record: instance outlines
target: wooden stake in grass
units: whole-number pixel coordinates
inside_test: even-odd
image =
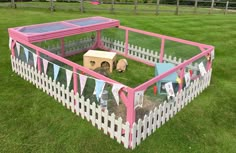
[[[11,0],[11,8],[16,8],[15,0]]]
[[[179,15],[179,0],[177,0],[176,9],[176,13],[174,14]]]
[[[194,8],[194,12],[196,15],[197,12],[198,0],[195,0]]]
[[[80,3],[80,12],[83,13],[84,11],[83,0],[81,0]]]
[[[229,1],[227,1],[225,10],[224,14],[227,14],[228,10]]]
[[[134,13],[137,14],[137,0],[134,0]]]
[[[209,11],[209,14],[211,14],[213,10],[214,6],[214,0],[212,0],[211,3],[211,7]]]
[[[53,0],[50,0],[50,10],[52,13],[55,9],[54,10],[54,5]]]
[[[114,13],[114,0],[112,0],[111,9],[111,13]]]
[[[160,0],[157,0],[156,7],[156,15],[159,15],[159,8]]]

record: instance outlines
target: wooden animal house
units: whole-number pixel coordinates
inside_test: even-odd
[[[100,67],[104,69],[110,71],[108,72],[112,72],[112,71],[115,65],[116,55],[116,53],[114,52],[101,51],[95,50],[89,50],[83,55],[83,59],[84,67],[88,68],[92,70],[96,70],[95,69]]]

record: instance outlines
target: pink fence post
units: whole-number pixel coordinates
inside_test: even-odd
[[[126,121],[129,122],[130,127],[132,130],[133,124],[135,122],[136,114],[134,106],[135,94],[135,90],[131,88],[129,88],[128,91],[128,101],[126,109]],[[130,129],[129,142],[130,144],[132,141],[132,134]]]
[[[126,109],[126,121],[129,122],[130,126],[131,129],[133,125],[133,124],[135,121],[136,113],[134,107],[134,101],[135,91],[131,88],[129,88],[128,91],[128,101]],[[132,133],[130,132],[129,142],[132,142]]]
[[[164,50],[165,40],[164,38],[161,39],[161,43],[160,54],[159,63],[162,63],[163,61]]]
[[[11,44],[10,48],[12,56],[16,57],[15,56],[14,47],[16,43],[16,41],[12,41]]]
[[[60,39],[61,47],[61,56],[64,57],[65,57],[65,52],[64,41],[64,37]]]
[[[41,63],[40,58],[40,54],[38,50],[36,50],[37,58],[38,71],[41,72],[42,72]]]
[[[134,99],[135,93],[133,89],[129,88],[128,91],[128,100],[126,114],[127,114],[126,117],[126,121],[128,121],[130,125],[131,126],[135,121],[135,114],[134,103]]]
[[[129,37],[128,33],[129,33],[128,29],[126,29],[125,32],[125,56],[129,55],[128,54],[128,41]]]
[[[101,45],[101,31],[99,30],[97,30],[96,41],[96,46],[94,46],[99,48]]]
[[[74,66],[73,69],[73,85],[74,93],[76,94],[78,91],[78,81],[77,74],[77,70]]]

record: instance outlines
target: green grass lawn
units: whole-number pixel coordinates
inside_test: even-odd
[[[52,14],[47,11],[31,10],[14,10],[0,8],[0,29],[1,33],[0,42],[0,145],[0,152],[20,152],[24,153],[31,152],[70,152],[89,152],[137,152],[141,153],[150,152],[150,153],[157,152],[206,152],[233,153],[236,149],[236,95],[236,83],[235,79],[236,71],[235,67],[236,63],[236,54],[235,50],[236,46],[236,32],[235,30],[236,20],[236,15],[208,15],[164,16],[144,16],[100,14],[80,14],[77,12],[62,12],[58,11]],[[12,72],[10,61],[10,52],[8,46],[8,35],[7,28],[25,25],[64,20],[85,17],[99,15],[112,18],[119,19],[123,25],[158,33],[203,43],[210,44],[215,46],[216,56],[213,66],[213,72],[211,84],[202,94],[180,112],[172,119],[139,145],[134,151],[128,150],[114,140],[111,139],[89,123],[67,110],[55,101],[55,100],[36,88],[31,84]]]

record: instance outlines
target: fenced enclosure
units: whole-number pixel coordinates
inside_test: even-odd
[[[99,130],[103,130],[104,134],[108,135],[119,143],[123,144],[125,148],[131,148],[133,149],[159,128],[175,115],[202,92],[210,84],[211,74],[211,70],[202,78],[196,80],[191,84],[189,88],[185,88],[184,90],[179,92],[177,96],[178,101],[174,103],[169,103],[165,102],[157,107],[150,111],[149,114],[145,115],[143,119],[139,119],[137,123],[135,123],[130,127],[129,122],[123,123],[122,118],[117,118],[113,112],[110,116],[107,110],[103,111],[102,106],[98,106],[94,103],[91,104],[89,99],[85,100],[84,97],[80,97],[78,93],[75,95],[73,90],[69,91],[67,87],[67,90],[64,85],[54,81],[51,78],[44,74],[39,72],[38,70],[24,62],[12,56],[11,57],[12,70],[24,79],[29,82],[36,86],[36,88],[43,90],[44,92],[53,97],[60,103],[65,107],[70,110],[77,115],[91,122],[93,126],[96,126]]]
[[[124,0],[113,0],[109,1],[101,0],[99,5],[93,5],[90,0],[58,1],[43,1],[23,2],[7,1],[7,0],[1,3],[0,2],[0,7],[24,8],[37,8],[48,9],[52,11],[58,10],[77,11],[83,13],[90,12],[94,13],[95,12],[119,14],[119,13],[132,14],[157,14],[155,15],[164,14],[177,14],[175,15],[184,14],[220,14],[218,13],[225,14],[229,13],[231,14],[236,12],[236,2],[232,1],[218,1],[212,0],[208,1],[202,0],[161,0],[146,1],[140,0],[132,0],[128,1]]]
[[[180,111],[179,104],[182,107],[189,102],[200,93],[203,89],[209,85],[211,74],[211,64],[214,57],[214,47],[207,45],[180,39],[148,32],[127,27],[120,26],[118,20],[116,20],[100,17],[92,17],[83,19],[58,22],[53,23],[13,28],[9,28],[10,38],[9,44],[12,54],[12,65],[13,71],[17,72],[24,78],[42,89],[50,95],[54,97],[65,106],[83,117],[87,115],[87,119],[101,130],[101,124],[105,134],[110,133],[112,138],[120,137],[121,133],[123,137],[116,140],[124,143],[125,147],[135,148],[137,139],[137,144],[158,127],[170,118],[170,114]],[[97,73],[81,66],[83,61],[83,53],[89,49],[101,49],[117,53],[119,58],[127,58],[129,65],[127,72],[120,74],[115,72],[108,77]],[[160,90],[155,91],[155,87],[166,77],[174,73],[178,75],[178,80],[171,80],[177,84],[173,100],[164,94],[159,94]],[[97,86],[99,82],[105,83],[102,90],[106,90],[109,98],[106,104],[102,103],[102,99],[97,97]],[[168,63],[174,66],[162,74],[154,75],[154,71],[159,67],[155,67],[156,63]],[[114,95],[113,87],[117,85],[121,86],[120,87],[117,94],[118,98]],[[189,82],[184,80],[187,73],[191,76]],[[157,113],[157,107],[161,114],[152,116],[152,112]],[[135,135],[137,129],[136,124],[141,128],[138,131],[139,135]],[[201,70],[200,64],[206,69],[204,74]],[[143,69],[147,73],[137,73]],[[79,30],[82,26],[83,33]],[[86,78],[87,82],[81,81]],[[149,119],[147,122],[147,115],[149,115]]]

